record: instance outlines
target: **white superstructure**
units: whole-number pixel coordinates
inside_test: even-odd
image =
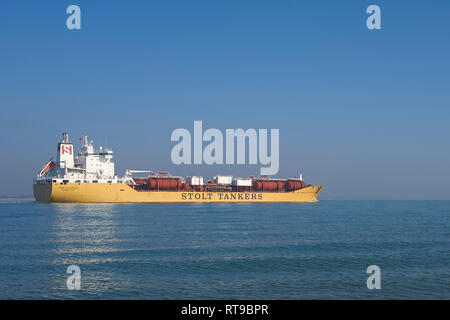
[[[121,182],[115,173],[114,162],[112,161],[113,153],[112,149],[100,147],[97,151],[94,148],[93,141],[88,142],[87,135],[79,139],[84,141],[78,156],[74,156],[74,150],[72,142],[70,141],[67,133],[63,133],[63,137],[58,144],[57,153],[57,159],[53,166],[51,166],[51,170],[46,170],[44,175],[42,169],[35,182],[45,182],[51,179],[54,182],[70,183],[74,182],[111,183]]]
[[[225,185],[231,185],[232,183],[232,176],[226,176],[218,175],[214,177],[213,176],[213,181],[218,184]]]
[[[84,141],[81,150],[79,154],[75,159],[75,168],[84,170],[83,174],[90,178],[111,179],[115,177],[113,157],[113,151],[110,149],[101,147],[97,150],[98,151],[94,150],[93,141],[89,142],[86,136],[81,139]]]
[[[204,185],[203,178],[202,176],[193,176],[191,177],[187,177],[185,181],[193,186],[200,186]]]
[[[234,179],[233,180],[233,185],[236,186],[252,186],[252,179],[250,178],[236,178]]]

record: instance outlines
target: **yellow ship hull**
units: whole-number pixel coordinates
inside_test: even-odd
[[[75,203],[183,203],[204,202],[208,203],[251,202],[316,202],[318,195],[324,186],[311,186],[298,190],[290,192],[204,192],[182,191],[138,191],[123,183],[68,183],[64,184],[60,183],[37,183],[33,185],[35,199],[40,202]]]

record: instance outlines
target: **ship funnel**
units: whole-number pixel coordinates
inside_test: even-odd
[[[71,142],[69,141],[69,137],[67,132],[62,133],[62,139],[60,143],[58,145],[57,163],[60,168],[72,168],[74,165],[74,161],[73,146]]]
[[[62,134],[62,138],[61,142],[64,143],[69,143],[69,139],[68,134],[69,133],[65,132]]]

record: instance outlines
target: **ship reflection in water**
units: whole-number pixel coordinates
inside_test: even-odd
[[[127,279],[118,279],[117,274],[112,274],[108,268],[109,264],[127,260],[117,255],[121,251],[127,250],[122,248],[117,233],[117,228],[120,227],[118,217],[120,213],[119,206],[110,204],[94,205],[57,204],[52,206],[55,210],[54,233],[54,247],[56,259],[52,260],[54,264],[62,266],[76,265],[80,267],[82,278],[82,292],[95,296],[100,292],[118,290],[117,283],[125,284]],[[61,279],[55,279],[56,288],[60,290],[63,295],[67,294],[67,288]],[[63,276],[68,277],[69,273]]]

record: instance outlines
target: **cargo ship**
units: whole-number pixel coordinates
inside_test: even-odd
[[[225,175],[218,175],[207,181],[201,176],[182,177],[174,176],[165,171],[155,172],[144,170],[126,170],[124,176],[120,177],[116,174],[113,160],[113,151],[109,148],[94,149],[93,140],[89,141],[87,136],[81,137],[82,143],[81,149],[78,155],[74,156],[74,147],[67,133],[63,133],[62,138],[58,144],[56,161],[51,160],[42,168],[33,182],[33,188],[35,199],[40,202],[73,203],[168,203],[201,202],[220,202],[225,203],[236,202],[315,202],[323,187],[306,184],[303,180],[301,174],[297,178],[281,179],[276,179],[265,176],[258,177],[238,178]]]

